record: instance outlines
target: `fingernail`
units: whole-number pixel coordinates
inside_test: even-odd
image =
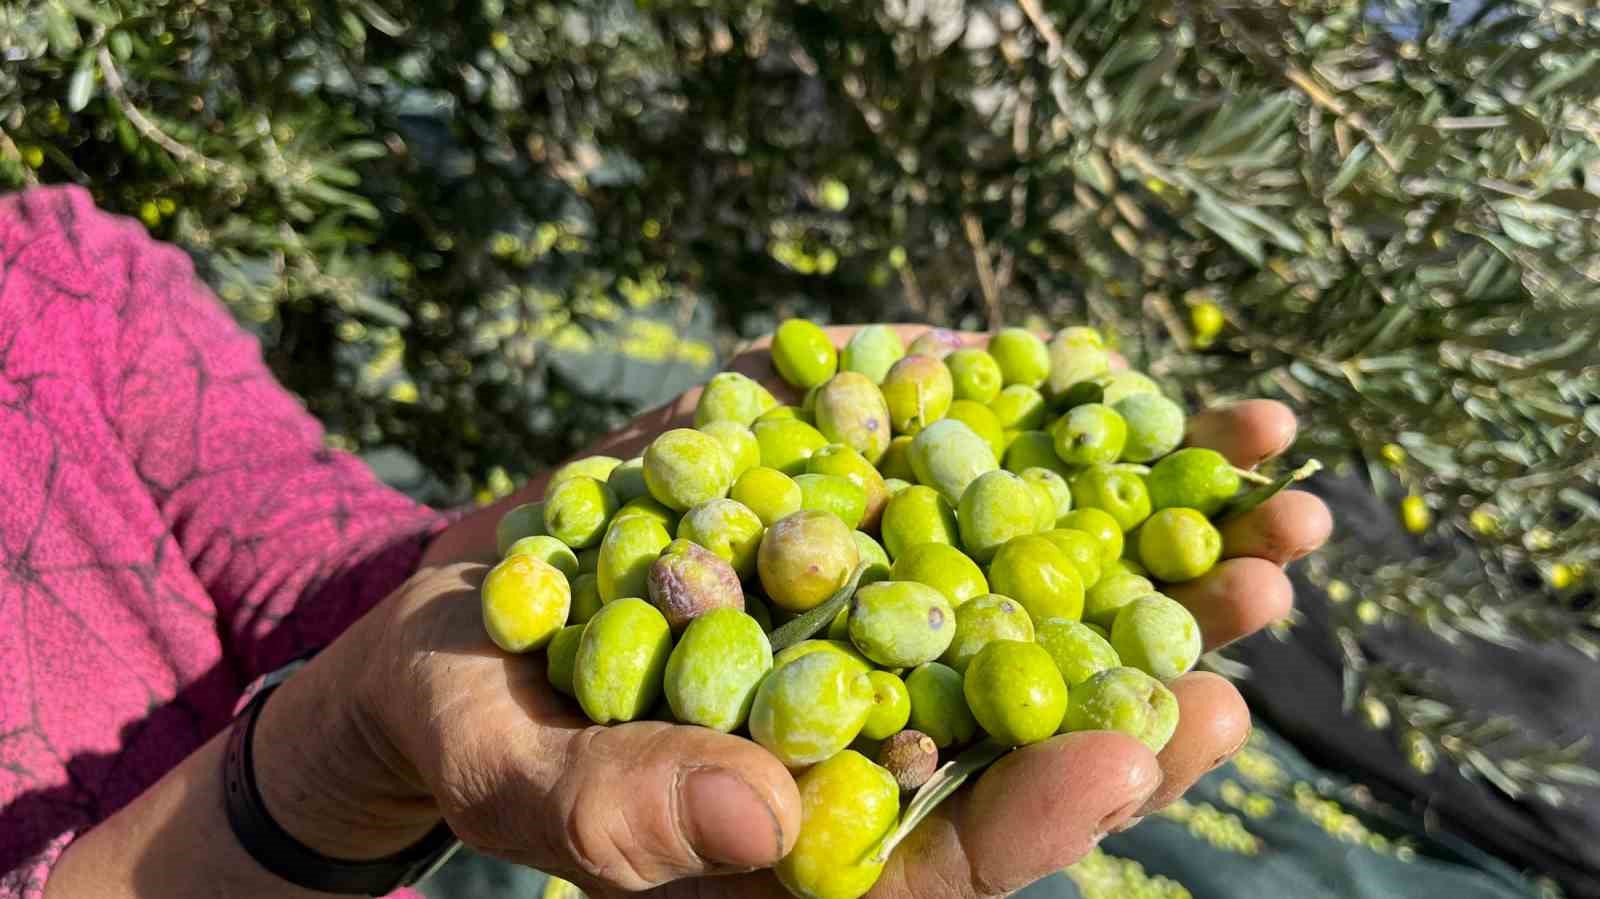
[[[731,866],[754,867],[771,865],[781,857],[783,843],[781,827],[772,809],[743,778],[728,769],[711,767],[691,770],[683,782],[680,791],[680,815],[684,832],[697,853],[709,861]]]
[[[1136,815],[1146,800],[1142,797],[1120,807],[1101,820],[1097,828],[1097,834],[1102,837],[1110,833]]]
[[[1208,773],[1221,767],[1234,757],[1248,742],[1253,728],[1247,729],[1243,738],[1231,749],[1216,759],[1207,771]]]
[[[1140,815],[1129,818],[1125,821],[1113,827],[1108,833],[1121,833],[1130,830],[1139,824],[1144,820],[1144,816]]]

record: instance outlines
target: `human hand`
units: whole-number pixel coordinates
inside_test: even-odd
[[[371,708],[372,730],[395,779],[432,800],[466,842],[483,851],[567,877],[596,895],[655,887],[661,896],[781,897],[787,895],[768,872],[734,873],[769,866],[791,847],[799,828],[799,799],[791,776],[774,758],[748,739],[651,721],[597,728],[547,685],[542,655],[507,657],[488,641],[480,622],[475,589],[486,569],[480,564],[447,564],[448,554],[482,559],[481,539],[451,541],[448,534],[434,547],[430,566],[359,625],[369,643],[360,691]],[[1170,684],[1182,707],[1179,729],[1158,756],[1130,737],[1108,732],[1070,733],[1011,753],[939,809],[894,853],[871,897],[965,897],[1008,893],[1075,861],[1105,834],[1169,803],[1240,747],[1249,733],[1249,713],[1234,687],[1215,675],[1193,671]],[[1224,560],[1208,576],[1170,591],[1194,612],[1210,649],[1247,635],[1288,613],[1293,592],[1281,567],[1322,544],[1331,524],[1326,508],[1308,493],[1286,491],[1224,529]],[[1279,403],[1252,401],[1193,416],[1188,442],[1217,449],[1240,466],[1253,466],[1284,450],[1294,439],[1294,417]],[[627,457],[662,430],[686,424],[698,392],[692,392],[596,445],[593,451]],[[774,375],[759,342],[730,365],[766,383],[784,399],[796,398]]]

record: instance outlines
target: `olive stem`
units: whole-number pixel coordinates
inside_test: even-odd
[[[1260,485],[1271,484],[1273,479],[1254,471],[1234,466],[1233,470],[1241,479],[1250,483]]]
[[[1319,460],[1313,459],[1296,469],[1275,479],[1269,479],[1265,483],[1235,497],[1226,506],[1214,519],[1220,521],[1227,521],[1238,517],[1261,505],[1292,484],[1310,477],[1322,469],[1322,464]]]
[[[962,752],[958,757],[940,768],[917,792],[909,802],[897,825],[881,842],[871,856],[875,863],[884,863],[895,848],[946,799],[974,775],[982,771],[1009,751],[1011,747],[986,739]]]

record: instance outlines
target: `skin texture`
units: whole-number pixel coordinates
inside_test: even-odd
[[[1157,679],[1142,671],[1128,666],[1103,670],[1073,689],[1063,725],[1067,731],[1116,730],[1135,737],[1155,751],[1163,749],[1176,729],[1178,708],[1175,697]]]
[[[611,472],[623,461],[615,456],[597,454],[582,457],[557,468],[548,481],[546,487],[546,495],[563,482],[574,477],[590,477],[603,482],[607,481]]]
[[[613,468],[607,478],[607,486],[611,489],[619,504],[625,504],[640,497],[648,496],[648,488],[644,481],[642,457],[636,457],[625,461]]]
[[[643,467],[646,484],[652,496],[663,505],[681,512],[703,501],[724,496],[734,481],[734,459],[714,437],[690,429],[676,429],[650,444],[644,456]]]
[[[1080,618],[1082,612],[1084,591],[1082,578],[1068,557],[1046,538],[1038,535],[1025,535],[1008,542],[996,555],[989,571],[991,589],[1018,601],[1036,622],[1052,617]]]
[[[963,691],[963,677],[961,673],[937,662],[930,662],[913,669],[907,676],[906,680],[911,706],[909,722],[911,727],[929,735],[940,748],[964,745],[972,740],[976,734],[977,724],[968,707]]]
[[[627,888],[674,899],[784,899],[788,894],[768,871],[737,872],[772,864],[792,847],[799,831],[800,797],[793,778],[774,757],[750,741],[702,729],[648,721],[597,729],[548,685],[542,655],[508,657],[490,644],[473,598],[496,551],[495,526],[506,510],[542,495],[542,478],[500,502],[466,516],[434,541],[418,573],[287,682],[266,706],[257,741],[258,772],[268,807],[293,836],[328,855],[372,859],[411,844],[445,816],[463,839],[478,850],[558,874],[599,898]],[[1248,710],[1231,684],[1206,672],[1190,672],[1169,684],[1182,710],[1178,730],[1158,756],[1121,733],[1089,732],[1060,735],[1009,754],[939,808],[892,856],[869,895],[873,899],[965,899],[1011,892],[1078,859],[1106,833],[1179,797],[1196,778],[1234,754],[1249,734]],[[215,776],[222,744],[215,739],[114,816],[73,843],[47,884],[48,897],[209,896],[224,882],[234,897],[307,896],[264,874],[233,844],[211,847],[196,835],[226,832]],[[1293,594],[1281,565],[1321,545],[1332,524],[1325,508],[1309,494],[1289,490],[1224,529],[1224,559],[1207,575],[1170,591],[1196,614],[1208,650],[1243,637],[1288,613]],[[1285,449],[1294,438],[1294,416],[1278,402],[1250,401],[1190,417],[1187,439],[1248,468]],[[690,426],[699,391],[691,391],[603,440],[591,450],[627,459],[665,429]],[[791,404],[802,398],[777,379],[760,341],[730,363]],[[850,329],[831,329],[835,344],[847,341]],[[908,342],[926,328],[899,326]]]
[[[781,418],[757,422],[751,429],[757,439],[760,452],[760,464],[765,467],[774,468],[792,476],[804,473],[808,459],[817,450],[827,445],[829,441],[811,425],[796,419]]]
[[[963,422],[983,439],[990,447],[996,459],[1001,458],[1006,450],[1005,430],[999,419],[990,408],[971,400],[958,399],[952,402],[945,417]]]
[[[802,509],[829,513],[837,517],[851,530],[862,526],[865,517],[867,504],[865,492],[848,478],[830,474],[808,473],[797,476],[795,480],[802,491]]]
[[[1119,656],[1104,636],[1094,632],[1089,625],[1063,618],[1051,618],[1039,623],[1035,633],[1035,641],[1049,653],[1069,688],[1082,683],[1100,671],[1122,665]]]
[[[1241,480],[1225,458],[1213,450],[1191,447],[1177,452],[1157,462],[1146,479],[1154,510],[1172,507],[1188,507],[1196,509],[1208,517],[1214,516],[1240,489]]]
[[[584,475],[573,475],[547,491],[544,510],[546,532],[574,549],[582,549],[596,544],[603,537],[605,528],[619,505],[614,494],[604,482]]]
[[[870,535],[860,530],[851,533],[857,548],[859,562],[868,566],[861,579],[858,586],[888,580],[890,576],[891,563],[884,548]]]
[[[608,604],[585,625],[574,664],[574,691],[584,712],[597,724],[610,724],[635,720],[647,714],[660,697],[664,670],[672,647],[668,622],[657,609],[641,600],[625,598]]]
[[[757,418],[775,407],[777,402],[766,388],[744,375],[734,372],[724,372],[714,376],[701,391],[695,408],[694,426],[699,427],[714,421],[725,420],[748,426]]]

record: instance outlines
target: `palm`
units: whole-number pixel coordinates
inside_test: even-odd
[[[747,740],[698,728],[643,722],[608,728],[594,727],[548,686],[541,656],[506,658],[484,637],[472,597],[483,567],[455,566],[451,595],[416,604],[417,651],[432,660],[420,670],[438,672],[425,707],[443,710],[437,733],[472,735],[489,746],[441,747],[462,757],[494,753],[496,746],[535,747],[514,762],[526,768],[527,800],[550,810],[565,809],[564,827],[543,840],[471,831],[482,824],[467,817],[456,823],[469,841],[512,859],[558,873],[603,896],[609,887],[657,887],[651,896],[782,897],[788,894],[767,871],[744,873],[662,848],[621,846],[616,864],[598,863],[584,843],[612,839],[604,823],[585,820],[573,785],[604,777],[607,766],[632,768],[628,780],[637,780],[658,764],[666,777],[688,757],[761,770],[757,790],[766,790],[788,843],[798,822],[798,793],[777,760]],[[1240,747],[1250,731],[1249,711],[1234,687],[1216,675],[1193,671],[1170,684],[1181,705],[1180,727],[1164,750],[1155,756],[1135,740],[1109,731],[1067,734],[1011,753],[927,820],[894,853],[871,897],[983,896],[1011,892],[1078,859],[1109,829],[1167,804]],[[1248,635],[1289,612],[1293,591],[1281,567],[1322,544],[1331,528],[1327,510],[1311,495],[1287,490],[1225,528],[1223,560],[1205,577],[1170,589],[1197,616],[1208,650]],[[1294,435],[1294,416],[1277,402],[1251,401],[1191,418],[1188,443],[1212,447],[1240,466],[1252,467],[1286,449]],[[689,423],[697,393],[692,391],[597,444],[591,451],[625,457],[639,452],[657,433]],[[767,384],[781,399],[795,400],[794,391],[775,376],[761,341],[729,365]],[[497,801],[481,791],[504,788],[490,777],[441,802],[447,813]],[[651,800],[642,794],[612,796],[616,804]],[[677,812],[668,800],[659,813],[668,819]],[[721,876],[677,881],[707,871]],[[648,842],[652,833],[627,835]],[[907,326],[907,339],[922,329]]]

